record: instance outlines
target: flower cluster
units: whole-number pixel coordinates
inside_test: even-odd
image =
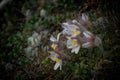
[[[63,25],[61,25],[63,29],[64,30],[59,33],[58,34],[56,39],[53,35],[50,38],[51,43],[52,41],[51,47],[53,51],[49,51],[50,55],[50,59],[52,59],[55,63],[56,61],[55,67],[54,65],[54,70],[55,70],[60,67],[60,71],[62,68],[62,60],[60,54],[64,54],[63,53],[65,54],[60,45],[61,44],[60,41],[60,39],[61,41],[60,36],[63,35],[66,37],[66,48],[71,50],[71,54],[72,53],[78,54],[80,50],[80,48],[88,48],[94,46],[100,46],[101,42],[102,43],[100,38],[92,33],[92,32],[88,30],[88,26],[89,27],[91,26],[91,22],[90,22],[88,17],[87,15],[83,13],[78,19],[79,20],[66,20],[68,21],[61,24]]]
[[[27,41],[28,45],[25,49],[25,52],[27,57],[36,56],[38,55],[38,47],[40,44],[40,37],[38,33],[37,32],[33,32],[32,36],[28,37]]]

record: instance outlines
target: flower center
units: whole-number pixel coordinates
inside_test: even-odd
[[[54,58],[55,62],[59,62],[60,60],[60,59],[56,57]]]
[[[72,40],[72,44],[74,47],[77,43],[77,40]]]
[[[57,46],[57,45],[53,43],[51,46],[54,50]]]
[[[80,32],[75,29],[73,31],[73,33],[76,35],[80,34],[78,33]]]

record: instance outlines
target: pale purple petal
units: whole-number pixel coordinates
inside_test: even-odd
[[[88,21],[88,16],[87,15],[83,13],[82,16],[82,20],[86,21],[84,22]]]
[[[83,44],[82,45],[83,48],[87,48],[92,46],[91,42],[87,42]]]
[[[92,33],[88,31],[84,31],[83,34],[86,38],[90,38],[94,35]]]

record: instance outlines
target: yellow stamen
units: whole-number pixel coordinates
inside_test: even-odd
[[[57,46],[57,45],[53,43],[51,46],[54,50]]]
[[[80,32],[75,29],[73,31],[73,33],[76,35],[80,34],[78,33]]]
[[[59,62],[61,60],[59,58],[55,57],[54,61],[55,59],[55,62]]]
[[[77,40],[72,40],[72,44],[74,47],[77,43]]]

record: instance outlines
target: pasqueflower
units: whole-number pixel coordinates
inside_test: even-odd
[[[58,54],[52,51],[49,51],[50,55],[50,59],[56,62],[54,66],[54,70],[57,70],[59,67],[61,71],[62,69],[62,60],[60,59]]]
[[[50,38],[50,40],[52,43],[51,47],[54,51],[58,45],[57,43],[58,43],[60,35],[62,34],[60,32],[57,36],[57,38],[56,38],[52,35]]]
[[[62,33],[72,37],[75,37],[81,33],[80,30],[79,26],[78,26],[74,24],[75,22],[75,20],[74,20],[70,23],[67,22],[62,24],[62,26],[64,29],[62,32]]]
[[[76,55],[79,51],[80,47],[80,46],[77,41],[77,39],[74,39],[68,38],[67,43],[67,47],[68,49],[72,49],[71,52],[74,53],[74,51]]]

